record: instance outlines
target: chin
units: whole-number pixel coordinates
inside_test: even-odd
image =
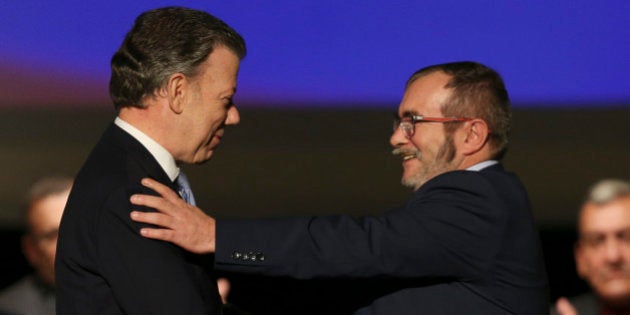
[[[208,158],[198,159],[194,160],[193,163],[194,164],[198,165],[202,165],[209,161],[212,158],[210,157],[206,157]]]
[[[415,176],[406,176],[408,177],[403,177],[401,180],[401,184],[405,187],[413,189],[414,191],[418,189],[423,183],[422,179],[420,179]]]
[[[205,155],[200,157],[196,157],[193,162],[195,164],[199,165],[203,164],[207,162],[211,159],[213,155],[213,151],[210,151],[205,154]]]
[[[614,301],[619,301],[619,302],[623,301],[628,302],[625,304],[630,304],[630,285],[626,284],[611,284],[608,285],[600,291],[600,295],[607,300]]]

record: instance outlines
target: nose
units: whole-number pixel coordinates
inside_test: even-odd
[[[225,124],[228,125],[237,125],[240,121],[240,114],[238,110],[235,106],[233,106],[228,109],[227,116]]]
[[[606,241],[604,251],[605,258],[607,262],[614,263],[619,262],[623,255],[622,254],[623,248],[622,250],[622,245],[619,240],[614,239],[610,239]]]
[[[398,125],[393,131],[393,132],[390,138],[390,144],[394,147],[399,147],[408,143],[409,141],[402,129]]]

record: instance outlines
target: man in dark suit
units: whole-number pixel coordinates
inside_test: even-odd
[[[183,163],[202,163],[210,159],[225,133],[225,126],[239,123],[239,114],[232,101],[235,91],[239,65],[246,52],[242,37],[222,21],[204,12],[178,7],[168,7],[145,12],[138,17],[111,62],[110,94],[119,115],[106,130],[78,174],[61,223],[56,263],[57,293],[57,313],[62,314],[221,314],[221,301],[206,257],[190,254],[173,245],[140,237],[136,232],[141,225],[129,219],[129,194],[145,191],[139,184],[140,178],[149,177],[174,189],[182,189],[191,202],[191,192],[178,167]]]
[[[380,216],[356,218],[337,216],[258,220],[215,220],[177,198],[173,192],[151,180],[142,181],[144,185],[157,191],[163,198],[144,195],[131,197],[134,204],[158,207],[159,213],[131,212],[135,221],[157,224],[167,229],[145,228],[140,231],[146,237],[169,241],[197,253],[216,252],[214,268],[253,274],[288,276],[301,279],[324,277],[340,277],[354,279],[373,279],[377,283],[398,283],[356,309],[355,314],[542,314],[548,310],[548,287],[544,265],[526,191],[515,175],[504,170],[499,162],[506,150],[511,120],[509,100],[503,81],[496,72],[481,64],[472,62],[456,62],[423,68],[411,76],[396,116],[391,141],[395,155],[402,157],[402,183],[415,191],[405,204]],[[192,232],[200,230],[212,233],[197,236]]]

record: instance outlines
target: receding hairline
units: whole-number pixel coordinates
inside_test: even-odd
[[[601,205],[611,202],[624,197],[630,197],[630,181],[619,179],[604,179],[597,182],[590,187],[588,191],[584,203],[591,203]]]
[[[577,222],[578,232],[581,232],[581,228],[583,223],[583,218],[587,209],[594,211],[601,209],[609,205],[620,201],[624,201],[624,199],[630,200],[630,181],[619,179],[603,179],[590,186],[578,213],[578,218]]]
[[[70,192],[73,184],[73,178],[62,176],[52,176],[39,179],[33,184],[31,186],[27,192],[23,205],[22,220],[25,224],[34,206],[41,201],[47,198],[62,195]]]
[[[454,77],[454,75],[452,74],[447,73],[447,72],[440,68],[434,67],[436,68],[431,68],[423,70],[420,70],[412,75],[407,81],[405,86],[405,90],[407,89],[415,82],[419,79],[436,73],[441,73],[447,76],[448,76],[449,79],[446,83],[444,87],[445,89],[448,88],[448,85]]]

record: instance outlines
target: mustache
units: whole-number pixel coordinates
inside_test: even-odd
[[[391,153],[396,156],[405,156],[414,155],[418,158],[422,157],[421,156],[421,154],[420,150],[416,149],[402,148],[394,148]]]
[[[624,263],[622,264],[618,264],[608,265],[603,268],[600,269],[597,273],[597,277],[601,279],[607,279],[611,277],[611,274],[621,274],[626,278],[630,278],[630,263]]]

